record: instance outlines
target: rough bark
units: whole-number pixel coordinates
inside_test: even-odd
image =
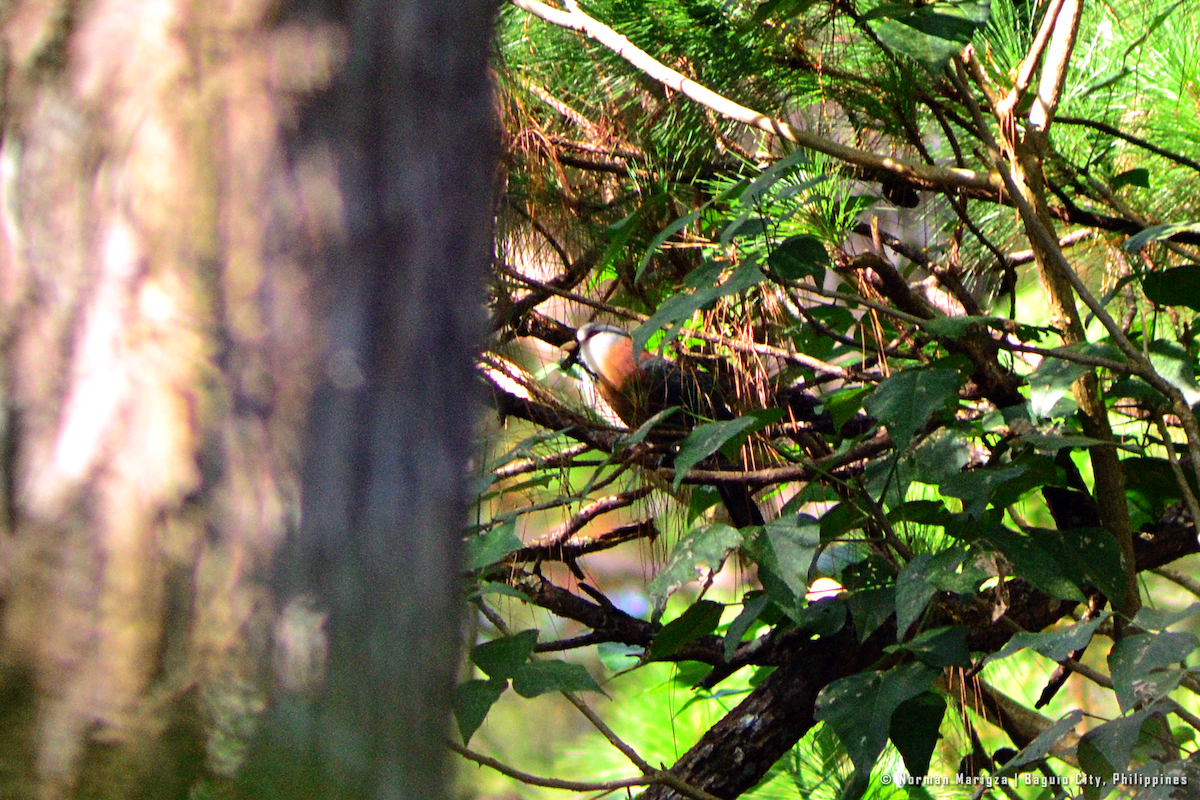
[[[375,738],[384,727],[409,733],[443,713],[455,635],[451,611],[459,486],[471,425],[469,353],[476,343],[478,292],[487,258],[494,137],[486,74],[490,13],[487,3],[359,2],[351,19],[338,3],[297,3],[284,12],[268,0],[210,3],[185,0],[27,0],[4,5],[0,31],[6,65],[0,155],[0,490],[0,693],[0,795],[29,797],[183,797],[200,781],[220,789],[238,773],[277,672],[283,697],[312,696],[322,715],[313,722],[364,746],[344,752],[368,767],[318,761],[319,779],[350,787],[340,796],[430,796],[432,784],[413,782],[400,733]],[[290,559],[272,593],[271,575],[281,543],[291,536]],[[417,587],[428,593],[429,609],[414,605]]]

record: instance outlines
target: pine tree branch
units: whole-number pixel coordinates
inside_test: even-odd
[[[861,168],[900,176],[923,187],[943,189],[967,189],[997,197],[1003,187],[998,176],[965,169],[916,164],[853,148],[797,128],[782,120],[771,117],[726,98],[670,68],[635,46],[624,36],[581,11],[574,2],[565,3],[566,10],[557,9],[536,0],[509,0],[513,5],[549,23],[585,34],[619,55],[647,76],[726,117]]]

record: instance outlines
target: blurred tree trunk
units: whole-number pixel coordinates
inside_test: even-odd
[[[4,124],[0,158],[0,513],[0,796],[185,797],[197,787],[234,794],[241,773],[265,796],[439,797],[442,735],[458,637],[453,599],[464,468],[474,421],[471,382],[483,269],[489,254],[496,136],[486,72],[492,3],[386,2],[279,4],[262,0],[213,3],[181,0],[28,0],[3,6]]]

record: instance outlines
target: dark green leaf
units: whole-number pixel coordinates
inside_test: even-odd
[[[722,232],[719,238],[722,243],[727,244],[733,239],[747,236],[751,237],[760,236],[769,230],[770,220],[762,217],[744,216],[733,220]]]
[[[822,242],[814,236],[808,235],[790,236],[774,248],[769,255],[768,263],[774,275],[786,280],[800,280],[806,277],[819,277],[823,275],[830,262],[828,254]]]
[[[1028,532],[1063,568],[1065,573],[1077,582],[1090,584],[1101,590],[1108,597],[1119,597],[1125,591],[1126,579],[1119,545],[1113,535],[1105,528],[1086,527],[1061,531],[1049,529],[1034,528]]]
[[[884,18],[876,26],[876,32],[882,42],[890,48],[921,63],[932,73],[936,74],[970,42],[976,30],[986,23],[990,14],[990,0],[943,0],[921,6],[913,6],[902,4],[882,4],[868,14],[868,18]]]
[[[1189,633],[1165,631],[1124,637],[1114,645],[1108,657],[1109,667],[1118,701],[1122,710],[1127,711],[1134,707],[1139,699],[1137,688],[1140,681],[1150,676],[1152,672],[1184,661],[1200,644],[1195,636]]]
[[[1134,168],[1125,171],[1115,176],[1112,182],[1112,189],[1115,191],[1125,186],[1136,186],[1144,188],[1149,188],[1149,170],[1145,168]]]
[[[1003,648],[987,657],[988,662],[1004,658],[1024,648],[1028,648],[1056,662],[1062,661],[1089,643],[1096,629],[1111,615],[1105,612],[1089,622],[1074,624],[1058,630],[1041,632],[1020,632],[1014,635]]]
[[[1146,273],[1141,281],[1147,298],[1156,304],[1166,306],[1182,306],[1195,310],[1200,310],[1200,266],[1186,265],[1155,272]]]
[[[1028,580],[1036,587],[1055,597],[1080,601],[1085,599],[1078,587],[1064,574],[1062,566],[1030,537],[997,525],[984,534],[983,539],[993,545],[1011,564],[1015,574]]]
[[[1177,623],[1182,620],[1200,613],[1200,603],[1193,603],[1183,609],[1179,610],[1159,609],[1144,607],[1139,610],[1133,622],[1146,630],[1159,631]]]
[[[752,624],[756,621],[772,600],[766,593],[760,593],[746,600],[743,609],[728,627],[723,643],[725,660],[729,661]]]
[[[914,435],[933,414],[952,408],[957,402],[957,393],[962,380],[957,371],[944,369],[909,369],[893,375],[881,383],[864,403],[866,410],[886,426],[898,451],[906,448]]]
[[[585,668],[581,665],[558,660],[530,661],[522,666],[512,680],[513,689],[523,697],[530,698],[554,691],[574,692],[579,691],[600,691],[599,686]]]
[[[508,681],[502,678],[493,678],[489,680],[473,679],[458,685],[455,690],[454,703],[454,713],[464,746],[468,745],[473,735],[481,725],[490,709],[508,686]]]
[[[953,666],[966,667],[972,664],[967,644],[968,629],[964,626],[950,626],[923,632],[908,642],[899,645],[889,646],[888,651],[900,650],[911,652],[922,662],[932,667],[940,669]]]
[[[785,612],[794,617],[799,610],[806,591],[809,568],[820,542],[820,532],[815,524],[797,525],[782,519],[770,522],[747,539],[744,548],[745,552],[758,566],[758,577],[767,593]]]
[[[504,523],[481,535],[468,539],[464,546],[464,559],[467,571],[473,571],[494,564],[522,547],[523,543],[515,534],[515,520]]]
[[[815,718],[825,722],[835,730],[859,774],[868,775],[887,742],[893,713],[900,704],[926,691],[939,671],[914,661],[885,672],[865,672],[835,681],[823,689],[817,699]]]
[[[845,626],[847,606],[841,597],[826,597],[810,603],[793,616],[797,628],[807,631],[816,636],[830,636],[836,633]]]
[[[697,464],[712,455],[732,440],[749,431],[761,426],[760,420],[753,416],[744,416],[736,419],[706,423],[696,427],[681,444],[679,452],[675,459],[675,476],[672,488],[677,491],[689,470]]]
[[[1103,781],[1105,786],[1110,786],[1113,773],[1124,772],[1129,765],[1131,753],[1139,738],[1142,727],[1152,712],[1146,709],[1129,716],[1107,722],[1087,732],[1081,737],[1077,750],[1080,766],[1091,777]],[[1098,798],[1106,794],[1106,789],[1085,784],[1085,798]]]
[[[920,617],[929,601],[937,590],[932,577],[957,570],[966,555],[962,548],[954,548],[936,556],[931,554],[918,554],[909,563],[897,578],[895,589],[895,600],[897,619],[897,637],[903,639],[914,622]]]
[[[697,579],[698,570],[718,570],[730,552],[742,544],[742,535],[731,526],[717,523],[703,526],[692,531],[677,543],[664,567],[647,587],[656,609],[661,608],[668,596],[685,583]]]
[[[965,513],[975,518],[980,518],[998,488],[1023,476],[1028,467],[1019,463],[1004,467],[987,467],[958,474],[944,481],[940,488],[943,495],[962,499]]]
[[[995,773],[996,777],[1013,775],[1023,768],[1044,758],[1056,744],[1076,727],[1083,717],[1083,712],[1075,709],[1044,730],[1014,757],[1004,764],[1003,768]]]
[[[966,439],[956,432],[943,429],[936,432],[925,439],[915,450],[912,455],[913,466],[912,479],[927,484],[937,485],[961,472],[962,467],[968,463],[970,446]]]
[[[820,522],[820,534],[822,542],[831,542],[846,532],[859,528],[869,518],[867,514],[851,502],[847,501],[834,506],[822,516]]]
[[[866,589],[855,592],[848,597],[847,602],[860,641],[864,641],[890,617],[895,609],[895,594],[893,586],[873,589]]]
[[[648,652],[649,658],[654,659],[664,658],[677,652],[680,648],[714,632],[720,621],[724,608],[722,604],[707,600],[699,600],[655,635]]]
[[[889,726],[889,736],[901,754],[907,771],[912,776],[921,777],[927,774],[931,757],[938,740],[940,727],[946,708],[946,701],[941,695],[927,691],[899,704],[893,713]]]
[[[535,628],[514,635],[494,640],[472,648],[471,661],[486,674],[493,678],[512,678],[529,659],[533,652],[539,633]]]

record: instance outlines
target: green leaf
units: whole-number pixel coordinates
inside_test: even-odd
[[[911,776],[922,777],[927,774],[932,753],[938,742],[940,726],[946,709],[946,701],[941,695],[927,691],[899,704],[893,713],[889,726],[889,737],[901,754],[907,771]]]
[[[471,661],[486,674],[493,678],[512,678],[532,655],[540,632],[536,629],[530,629],[511,636],[505,637],[474,647],[471,652]]]
[[[894,587],[882,587],[873,589],[866,589],[855,592],[848,597],[847,602],[860,642],[864,641],[888,619],[895,610],[895,594]]]
[[[615,642],[601,642],[597,648],[599,657],[603,665],[612,672],[619,673],[631,669],[641,663],[644,650],[641,646],[631,645]]]
[[[960,433],[943,429],[928,436],[912,453],[912,479],[926,484],[939,485],[946,480],[959,474],[970,458],[970,444]]]
[[[673,488],[677,492],[690,469],[719,450],[729,442],[743,434],[761,426],[761,422],[756,416],[744,416],[736,419],[706,423],[696,427],[681,444],[674,465],[675,473]]]
[[[1124,637],[1114,645],[1108,657],[1109,667],[1118,701],[1122,711],[1128,711],[1138,703],[1138,685],[1154,671],[1177,664],[1185,660],[1200,644],[1196,637],[1189,633],[1165,631]]]
[[[703,526],[692,531],[677,543],[663,568],[648,585],[648,591],[656,609],[661,609],[667,598],[683,584],[698,578],[697,570],[718,570],[730,552],[742,544],[742,536],[737,530],[728,525],[718,523]]]
[[[960,548],[955,548],[936,555],[928,554],[918,554],[909,563],[897,578],[895,589],[895,600],[897,619],[897,637],[903,639],[912,625],[921,615],[937,589],[932,580],[933,576],[955,571],[965,558],[965,551]]]
[[[742,610],[734,620],[729,625],[723,641],[724,657],[727,662],[731,659],[746,633],[771,602],[771,597],[764,592],[755,594],[752,598],[748,595]]]
[[[598,684],[586,669],[582,665],[559,660],[530,661],[523,665],[513,677],[512,687],[521,697],[532,698],[549,692],[558,691],[572,692],[581,691],[600,691]]]
[[[887,3],[878,6],[866,15],[867,19],[884,19],[876,25],[876,32],[880,40],[891,49],[920,62],[933,74],[939,73],[952,58],[962,51],[971,40],[976,30],[986,24],[990,14],[990,0],[942,0],[917,7],[903,4]]]
[[[498,562],[506,556],[520,549],[524,545],[515,534],[515,520],[506,522],[481,535],[468,539],[464,546],[464,559],[467,571],[474,571]]]
[[[860,509],[850,501],[845,501],[833,507],[822,516],[820,522],[820,533],[822,542],[830,542],[847,532],[861,527],[869,518],[868,514]]]
[[[1037,544],[1032,537],[1018,533],[1002,526],[995,526],[987,531],[983,538],[1005,556],[1012,566],[1015,574],[1028,580],[1035,586],[1050,595],[1064,599],[1084,601],[1083,593],[1063,572],[1062,566],[1044,549]]]
[[[1179,610],[1159,609],[1144,607],[1139,610],[1134,620],[1135,624],[1147,630],[1160,631],[1185,619],[1200,613],[1200,603],[1193,603],[1183,609]]]
[[[1151,341],[1148,347],[1150,363],[1161,376],[1180,390],[1188,404],[1193,405],[1200,401],[1200,390],[1195,379],[1193,361],[1186,349],[1176,342],[1162,339]]]
[[[1138,251],[1150,243],[1161,240],[1168,239],[1178,233],[1200,231],[1200,223],[1168,223],[1148,227],[1128,239],[1124,246],[1127,251],[1132,253]]]
[[[855,416],[862,407],[864,399],[872,392],[871,387],[863,386],[859,387],[850,387],[841,389],[822,399],[824,407],[830,411],[834,428],[840,430],[843,425]]]
[[[454,695],[454,714],[464,745],[468,745],[473,735],[481,725],[490,709],[508,687],[508,681],[502,678],[493,678],[489,680],[473,679],[460,684],[456,687]]]
[[[1195,310],[1200,310],[1200,266],[1186,265],[1155,272],[1146,273],[1142,279],[1142,286],[1147,298],[1157,305],[1166,306],[1182,306]]]
[[[751,237],[760,236],[768,231],[771,220],[767,218],[751,216],[747,214],[739,217],[727,225],[720,235],[719,239],[724,245],[736,238],[747,236]]]
[[[1138,740],[1143,726],[1152,712],[1149,708],[1126,717],[1120,718],[1102,724],[1084,734],[1081,738],[1076,752],[1082,769],[1091,777],[1102,781],[1105,788],[1085,784],[1084,793],[1089,799],[1102,797],[1106,792],[1114,773],[1127,771],[1132,751]]]
[[[773,274],[785,280],[801,280],[806,277],[821,277],[831,262],[822,241],[813,236],[805,234],[788,237],[770,252],[768,263]]]
[[[932,667],[940,669],[953,666],[966,667],[972,663],[967,644],[968,627],[962,626],[949,626],[923,632],[908,642],[887,647],[888,652],[903,651],[910,652],[922,662]]]
[[[1076,380],[1091,370],[1091,367],[1074,362],[1047,356],[1027,378],[1027,382],[1030,388],[1030,403],[1035,416],[1040,419],[1049,418],[1058,401],[1071,392],[1071,387]]]
[[[900,704],[926,691],[932,681],[941,672],[914,661],[885,672],[865,672],[835,681],[824,688],[817,698],[815,718],[828,724],[834,729],[850,757],[858,774],[868,775],[887,742],[893,713]]]
[[[1083,717],[1083,712],[1079,710],[1073,710],[1044,730],[1015,756],[1007,762],[995,775],[997,777],[1013,775],[1026,766],[1042,760],[1059,741],[1076,727]]]
[[[986,659],[986,663],[1007,657],[1026,647],[1056,662],[1062,661],[1087,645],[1100,625],[1110,616],[1107,611],[1088,622],[1071,625],[1059,630],[1040,632],[1020,632],[1014,635],[1001,650],[991,654]]]
[[[784,520],[773,520],[749,537],[744,546],[745,554],[758,565],[758,577],[768,595],[790,616],[794,617],[799,612],[807,587],[808,572],[821,540],[817,524],[796,525]]]
[[[793,616],[797,628],[808,632],[817,637],[831,636],[841,630],[845,625],[847,609],[847,604],[839,597],[826,597],[810,603]]]
[[[1125,171],[1119,174],[1114,177],[1111,186],[1112,190],[1115,191],[1125,186],[1136,186],[1144,188],[1150,188],[1149,177],[1149,170],[1145,168],[1134,168]]]
[[[631,332],[636,353],[643,350],[648,340],[659,330],[670,323],[688,320],[700,309],[712,304],[722,297],[741,292],[763,281],[765,277],[751,258],[742,263],[724,282],[700,288],[693,292],[673,295],[663,302],[651,317]]]
[[[1126,579],[1120,548],[1115,538],[1106,528],[1082,527],[1063,531],[1051,529],[1033,528],[1028,532],[1062,567],[1065,574],[1078,583],[1088,583],[1099,589],[1108,597],[1118,597],[1125,591]]]
[[[866,410],[887,427],[897,450],[901,451],[907,447],[913,436],[933,414],[949,409],[957,404],[957,393],[962,380],[957,370],[939,369],[909,369],[896,374],[880,383],[864,404]]]
[[[639,262],[635,275],[635,283],[640,279],[646,266],[657,251],[669,238],[693,223],[699,219],[702,213],[702,209],[689,213],[675,220],[651,239],[646,251]]]
[[[944,481],[939,489],[944,496],[962,499],[965,513],[976,519],[980,518],[995,492],[1002,486],[1021,478],[1029,468],[1022,464],[1014,464],[1003,467],[986,467],[958,474]]]
[[[648,651],[649,659],[660,659],[673,654],[682,647],[714,632],[720,621],[724,608],[722,604],[707,600],[700,600],[687,609],[684,613],[661,629],[655,636]]]

